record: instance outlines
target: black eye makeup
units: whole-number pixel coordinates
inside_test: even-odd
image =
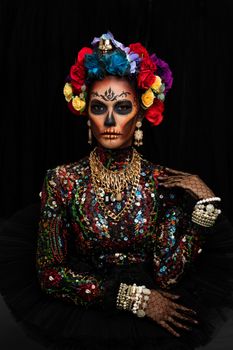
[[[114,106],[114,111],[119,114],[124,115],[131,113],[132,109],[133,106],[131,101],[127,100],[125,100],[117,102]]]
[[[113,107],[114,112],[121,115],[126,115],[130,113],[131,113],[133,106],[132,102],[128,100],[122,100],[117,102],[116,102]],[[96,115],[100,115],[106,113],[108,109],[107,105],[98,100],[92,100],[91,103],[90,109],[92,113]]]
[[[105,113],[107,110],[107,106],[105,104],[98,100],[93,100],[91,103],[91,108],[90,108],[92,113],[98,115]]]

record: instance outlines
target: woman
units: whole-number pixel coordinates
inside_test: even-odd
[[[232,227],[220,208],[220,198],[197,176],[148,162],[134,147],[142,144],[143,134],[140,128],[144,117],[154,126],[162,122],[165,96],[172,84],[172,76],[169,66],[154,54],[150,55],[139,42],[125,47],[109,32],[92,41],[93,48],[86,47],[79,51],[76,62],[71,68],[64,87],[64,94],[70,110],[77,115],[88,115],[88,143],[97,142],[90,155],[72,164],[61,165],[47,171],[41,194],[41,206],[36,251],[36,278],[31,271],[32,283],[26,287],[18,280],[18,292],[12,292],[12,287],[1,287],[8,304],[26,328],[30,335],[51,349],[194,349],[209,342],[218,326],[225,316],[223,310],[232,308],[232,254],[233,250]]]

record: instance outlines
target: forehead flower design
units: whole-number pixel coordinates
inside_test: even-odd
[[[110,31],[100,37],[95,37],[91,43],[92,48],[88,47],[83,47],[78,53],[76,61],[71,67],[63,91],[66,100],[71,111],[77,115],[86,115],[87,111],[86,104],[89,85],[96,80],[102,80],[108,75],[112,75],[132,79],[136,79],[141,101],[141,106],[145,111],[145,118],[153,125],[157,125],[161,123],[163,119],[164,103],[165,97],[172,85],[173,79],[172,73],[167,63],[156,56],[155,52],[151,55],[141,43],[133,43],[126,47],[123,44],[116,40]]]

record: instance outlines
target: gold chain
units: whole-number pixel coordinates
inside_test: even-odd
[[[96,153],[96,147],[90,154],[89,158],[91,171],[92,181],[93,186],[100,206],[106,215],[112,218],[113,220],[118,221],[130,206],[135,197],[136,190],[138,186],[140,178],[141,166],[141,158],[137,151],[133,149],[132,159],[128,166],[120,170],[115,170],[115,171],[105,168],[103,164],[100,161]],[[106,193],[112,193],[111,197],[114,202],[114,200],[121,201],[122,199],[122,191],[127,188],[131,184],[132,187],[130,195],[127,200],[123,208],[117,215],[106,206],[104,197]]]

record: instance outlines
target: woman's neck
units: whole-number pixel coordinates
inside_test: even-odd
[[[130,161],[131,161],[133,152],[133,148],[134,147],[130,146],[123,148],[111,149],[105,148],[99,145],[96,148],[96,153],[99,159],[104,166],[109,169],[114,170],[118,170],[127,166]]]

